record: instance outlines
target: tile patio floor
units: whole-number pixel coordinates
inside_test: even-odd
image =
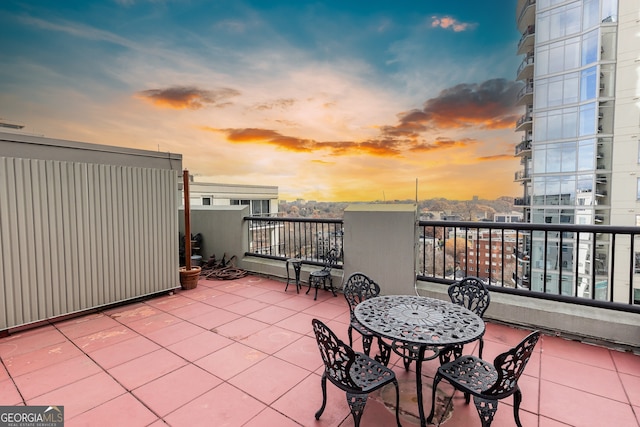
[[[320,291],[317,301],[305,293],[285,292],[283,282],[252,276],[232,281],[200,281],[197,288],[34,328],[0,339],[0,405],[64,405],[66,426],[169,426],[182,427],[207,426],[285,427],[294,426],[353,426],[344,394],[328,383],[328,405],[319,422],[313,418],[321,403],[320,379],[322,364],[311,327],[311,318],[318,317],[346,341],[349,309],[343,297]],[[524,427],[608,426],[640,427],[640,356],[543,335],[520,383],[523,393],[521,417]],[[480,421],[473,405],[465,406],[463,397],[442,382],[444,402],[454,409],[441,424],[447,427],[480,427]],[[406,372],[398,358],[391,358],[401,386],[402,423],[406,427],[416,426],[415,371]],[[489,323],[485,337],[485,358],[490,359],[516,343],[529,332]],[[394,426],[394,413],[383,404],[389,390],[372,394],[363,415],[362,426]],[[514,426],[511,397],[500,404],[493,427]],[[431,378],[438,362],[432,361],[423,363],[426,412],[430,409]],[[465,352],[478,351],[475,344],[466,346]],[[353,346],[362,349],[360,339]]]

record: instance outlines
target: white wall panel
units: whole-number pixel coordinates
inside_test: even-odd
[[[0,302],[0,330],[22,325],[172,289],[178,286],[178,259],[177,170],[61,161],[0,157]]]

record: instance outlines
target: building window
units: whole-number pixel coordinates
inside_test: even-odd
[[[639,274],[640,272],[640,252],[635,252],[634,256],[635,260],[634,267],[634,273]]]
[[[209,197],[203,197],[202,200],[202,205],[211,205],[211,198]]]
[[[257,216],[268,215],[270,212],[270,200],[243,200],[231,199],[231,205],[250,205],[251,209],[251,216]]]

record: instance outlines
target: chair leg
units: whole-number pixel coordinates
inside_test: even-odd
[[[482,427],[490,427],[491,424],[498,406],[498,400],[489,400],[481,398],[474,396],[473,400],[481,420]]]
[[[320,409],[315,413],[315,417],[318,421],[323,412],[326,406],[327,395],[326,390],[326,382],[327,378],[326,373],[323,373],[321,380],[322,393],[323,397],[322,405]]]
[[[392,349],[390,345],[386,344],[379,336],[378,338],[378,342],[379,354],[375,356],[375,360],[381,363],[387,367],[390,359]]]
[[[394,379],[393,382],[394,385],[396,390],[396,417],[397,425],[398,427],[402,427],[400,422],[399,413],[399,387],[397,379]]]
[[[516,384],[516,390],[514,394],[514,417],[516,424],[518,427],[522,427],[522,426],[519,415],[519,408],[521,403],[522,397],[522,396],[521,392],[518,386]]]
[[[479,358],[482,358],[482,355],[484,344],[483,338],[480,338],[479,343]]]
[[[366,394],[356,394],[347,392],[347,401],[354,419],[354,423],[355,427],[359,427],[361,418],[366,404],[368,395]]]
[[[353,343],[352,336],[353,327],[350,325],[348,328],[349,347],[353,347]]]
[[[440,351],[438,356],[441,365],[442,365],[456,359],[462,355],[463,346],[454,345],[456,346],[450,346],[446,347]]]
[[[432,390],[432,399],[431,410],[429,415],[426,420],[428,424],[432,424],[432,422],[434,415],[435,411],[435,407],[436,393],[437,387],[442,378],[437,372],[436,374],[433,381]]]
[[[329,277],[329,291],[330,289],[334,297],[337,297],[337,295],[333,286],[332,277]],[[326,287],[325,288],[326,290]]]
[[[362,339],[363,345],[363,351],[368,357],[370,354],[370,352],[373,339],[373,336],[369,335],[363,335]]]

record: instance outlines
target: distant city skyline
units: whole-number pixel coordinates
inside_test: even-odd
[[[443,198],[465,200],[476,196],[486,199],[519,195],[520,187],[513,179],[520,167],[513,151],[521,136],[514,132],[515,121],[524,111],[514,103],[520,85],[514,78],[521,59],[515,54],[520,35],[515,25],[516,0],[502,0],[491,8],[478,1],[435,2],[243,1],[177,1],[119,0],[88,2],[7,1],[0,3],[0,120],[25,125],[24,131],[49,137],[183,154],[183,165],[198,181],[278,186],[282,200],[361,201],[416,199],[416,179],[419,199]]]

